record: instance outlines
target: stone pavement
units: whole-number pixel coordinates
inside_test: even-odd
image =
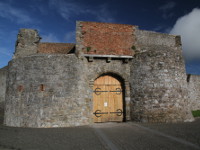
[[[147,124],[130,122],[124,123],[104,123],[94,124],[90,126],[75,127],[63,128],[47,128],[43,129],[33,128],[24,128],[6,127],[0,124],[0,150],[110,150],[175,150],[193,150],[200,149],[200,119],[198,119],[194,122],[188,123],[164,124]]]

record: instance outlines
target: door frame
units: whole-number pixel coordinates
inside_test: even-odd
[[[92,100],[91,98],[92,104],[91,110],[92,114],[91,113],[92,117],[93,118],[93,91],[94,81],[98,78],[105,75],[108,75],[118,80],[121,84],[123,93],[122,97],[123,111],[123,122],[130,120],[130,86],[129,82],[125,79],[121,77],[122,76],[115,73],[109,72],[105,73],[103,73],[99,75],[97,75],[92,81],[91,79],[89,84],[92,92],[91,91],[92,96]],[[93,119],[92,118],[92,120],[93,123]]]

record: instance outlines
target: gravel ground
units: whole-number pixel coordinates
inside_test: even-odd
[[[147,124],[130,122],[124,123],[104,123],[94,124],[90,126],[73,127],[65,128],[25,128],[7,127],[0,124],[0,150],[72,150],[102,150],[106,149],[117,150],[158,150],[191,150],[200,149],[200,119],[196,119],[196,121],[189,123],[163,124]]]

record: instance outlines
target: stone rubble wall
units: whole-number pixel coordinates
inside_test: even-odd
[[[147,46],[156,45],[172,47],[179,46],[181,45],[181,41],[180,36],[175,36],[167,34],[150,31],[140,30],[136,30],[135,34],[136,36],[137,42],[137,46],[141,47],[142,46]],[[140,36],[137,36],[138,35]]]
[[[15,53],[13,57],[14,58],[29,56],[29,55],[37,53],[37,50],[38,44],[40,41],[41,37],[39,35],[37,30],[29,29],[20,29],[20,30],[17,37]]]
[[[200,110],[200,75],[187,75],[187,81],[189,94],[189,98],[191,110]]]
[[[130,81],[131,85],[131,114],[132,120],[136,121],[149,122],[169,122],[190,121],[194,120],[188,107],[189,104],[188,99],[188,92],[187,88],[185,68],[183,59],[182,54],[180,38],[179,36],[176,36],[145,31],[138,30],[135,35],[137,40],[136,43],[136,53],[135,57],[132,62],[131,69]]]
[[[7,71],[7,66],[5,67],[0,69],[0,110],[3,111],[4,109],[5,95],[6,89],[6,85]]]
[[[90,123],[92,118],[91,109],[91,103],[87,93],[89,88],[84,75],[85,69],[84,61],[80,61],[74,54],[66,55],[59,55],[54,54],[50,55],[46,54],[38,54],[26,57],[15,59],[10,62],[8,72],[9,75],[7,83],[9,87],[6,94],[6,101],[5,118],[4,123],[9,126],[24,127],[62,127],[73,126],[86,125]]]

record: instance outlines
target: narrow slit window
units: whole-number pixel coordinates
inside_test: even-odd
[[[45,89],[45,88],[44,84],[41,84],[40,87],[40,91],[44,91]]]
[[[187,82],[191,82],[190,81],[191,74],[188,74],[187,77]]]
[[[18,86],[18,91],[21,92],[24,90],[24,87],[21,85]]]

